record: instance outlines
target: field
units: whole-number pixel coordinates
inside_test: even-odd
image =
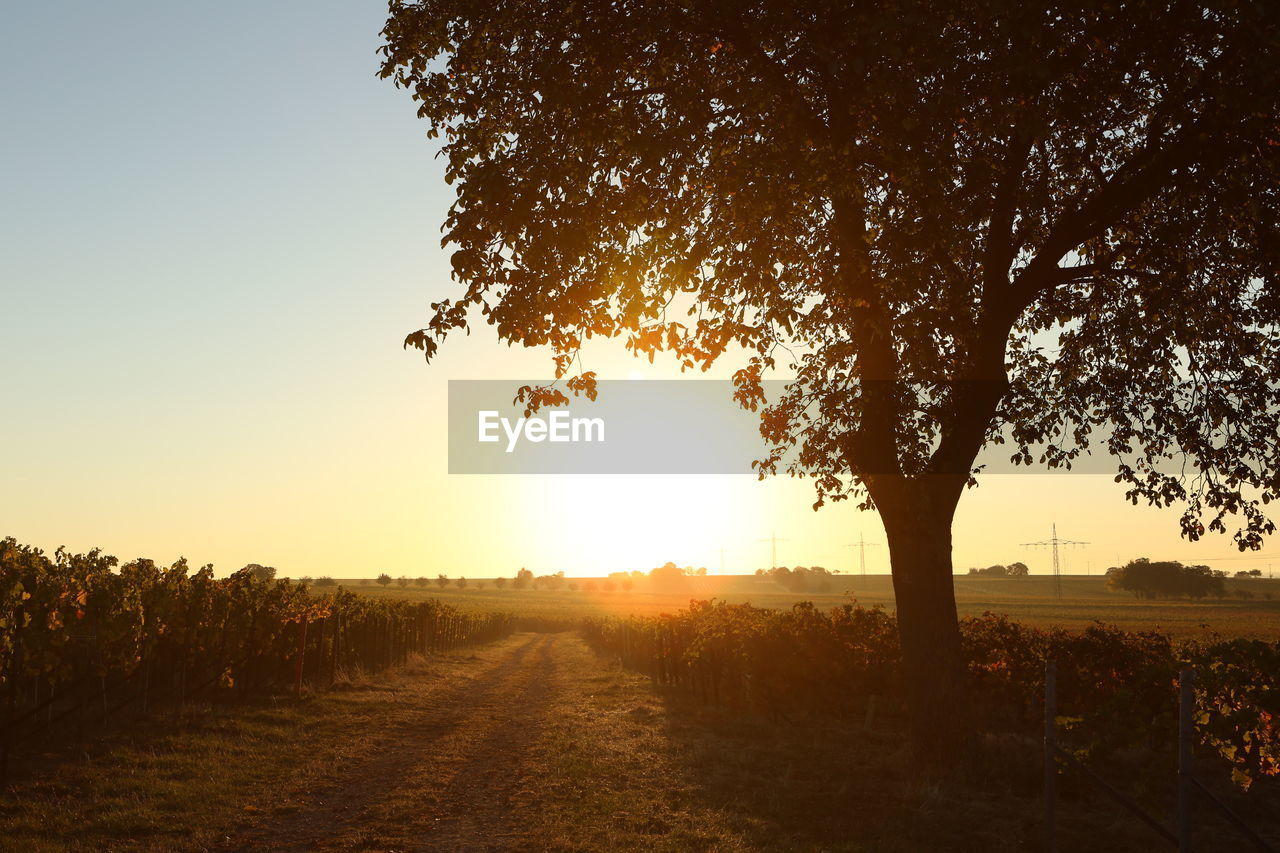
[[[1052,577],[988,578],[961,575],[955,578],[958,609],[962,616],[994,611],[1038,627],[1058,626],[1078,629],[1099,620],[1131,630],[1159,629],[1177,637],[1201,637],[1213,632],[1228,637],[1280,638],[1280,579],[1227,579],[1228,597],[1222,600],[1138,600],[1127,594],[1108,591],[1102,576],[1063,576],[1063,599],[1055,599]],[[454,586],[380,586],[368,580],[341,580],[342,584],[363,594],[412,599],[438,599],[464,610],[492,610],[562,619],[611,614],[620,616],[669,614],[687,606],[690,599],[715,599],[770,608],[787,608],[800,601],[811,601],[821,607],[837,606],[855,598],[861,605],[893,607],[892,584],[887,575],[841,576],[828,592],[791,592],[765,577],[731,576],[692,577],[684,588],[655,590],[643,580],[629,590],[604,591],[598,578],[594,591],[575,590],[497,589],[491,580],[471,579],[464,590]],[[1237,589],[1253,595],[1249,601],[1234,597]]]

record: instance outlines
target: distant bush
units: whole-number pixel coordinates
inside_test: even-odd
[[[318,587],[327,587],[336,586],[336,582],[331,576],[321,576],[315,580],[314,585]]]

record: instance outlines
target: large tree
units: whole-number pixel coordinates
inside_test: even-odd
[[[1016,0],[797,3],[778,0],[394,0],[386,28],[382,74],[411,91],[441,148],[457,197],[443,229],[461,291],[405,341],[431,357],[443,337],[482,317],[507,342],[552,348],[557,373],[578,391],[591,385],[574,356],[588,337],[620,337],[637,352],[669,351],[685,367],[705,367],[723,355],[744,360],[735,376],[741,403],[759,405],[761,377],[792,376],[785,396],[762,407],[762,430],[776,448],[762,469],[813,475],[821,502],[850,497],[880,512],[890,549],[906,681],[920,745],[942,749],[964,730],[963,672],[952,583],[951,522],[984,444],[1004,441],[1016,462],[1067,465],[1092,439],[1114,454],[1131,500],[1183,505],[1182,531],[1195,540],[1208,528],[1232,532],[1241,547],[1256,547],[1273,528],[1262,507],[1277,493],[1280,353],[1280,128],[1277,123],[1280,64],[1274,4],[1263,2],[1027,2]]]

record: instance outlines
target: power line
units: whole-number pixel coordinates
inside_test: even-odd
[[[1240,560],[1251,561],[1249,560],[1258,561],[1274,560],[1274,554],[1236,554],[1225,556],[1204,556],[1200,555],[1192,556],[1178,556],[1169,559],[1175,559],[1180,562],[1203,561],[1210,561],[1214,562]]]

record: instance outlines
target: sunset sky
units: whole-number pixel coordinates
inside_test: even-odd
[[[884,542],[879,520],[842,503],[814,514],[809,483],[735,476],[530,477],[450,476],[446,472],[445,399],[447,380],[547,375],[548,354],[508,349],[486,328],[450,341],[430,367],[400,342],[452,288],[438,230],[452,196],[408,96],[375,76],[383,2],[55,2],[10,7],[0,34],[3,188],[0,236],[0,343],[6,406],[0,425],[0,533],[51,550],[59,545],[171,561],[181,555],[226,573],[252,561],[274,565],[285,575],[511,575],[519,567],[581,575],[658,565],[668,560],[717,570],[750,571],[769,564],[769,534],[776,530],[780,563],[855,570],[854,541]],[[1193,545],[1178,538],[1176,512],[1129,507],[1108,477],[1075,475],[990,476],[962,500],[955,528],[955,568],[1025,560],[1035,573],[1050,570],[1049,554],[1019,544],[1047,538],[1055,520],[1062,536],[1092,543],[1067,552],[1067,571],[1083,574],[1141,555],[1268,571],[1275,550],[1241,557],[1224,536]],[[630,359],[619,344],[588,353],[589,365],[604,377],[673,378],[676,370]],[[885,548],[868,551],[870,569],[887,571]]]

